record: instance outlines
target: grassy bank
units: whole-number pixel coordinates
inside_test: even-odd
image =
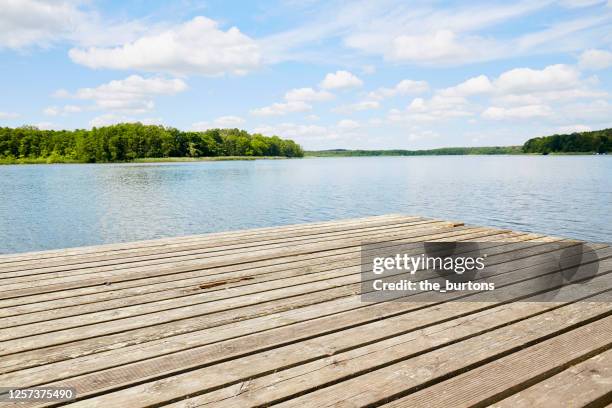
[[[286,157],[278,156],[259,156],[255,157],[251,156],[218,156],[216,157],[199,157],[195,158],[187,157],[175,157],[153,158],[141,158],[128,161],[106,162],[100,162],[103,163],[150,163],[175,162],[189,162],[212,161],[242,161],[265,160],[287,159]],[[0,158],[0,165],[29,164],[82,164],[87,162],[74,160],[69,158],[60,157],[56,157],[51,160],[48,158]]]
[[[287,157],[279,156],[220,156],[216,157],[199,157],[195,158],[187,157],[177,157],[155,158],[146,158],[136,159],[132,162],[141,163],[171,162],[187,162],[210,161],[242,161],[265,160],[270,160],[287,159]]]

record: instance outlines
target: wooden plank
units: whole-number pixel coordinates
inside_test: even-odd
[[[536,406],[579,407],[587,406],[596,402],[602,406],[612,401],[612,350],[608,350],[570,367],[560,373],[546,379],[507,398],[492,404],[494,408],[528,408]],[[608,400],[604,401],[607,396]]]
[[[56,330],[63,325],[56,319],[112,310],[113,319],[119,318],[121,314],[119,308],[140,305],[146,313],[152,310],[158,311],[175,307],[170,303],[160,303],[173,299],[203,296],[207,303],[219,299],[260,292],[282,287],[343,276],[361,272],[361,257],[354,257],[348,261],[340,262],[331,262],[294,269],[286,268],[274,273],[258,274],[251,270],[246,270],[225,274],[222,280],[214,277],[207,279],[203,277],[188,279],[187,288],[180,280],[161,285],[166,291],[160,291],[159,285],[151,290],[146,290],[149,286],[139,287],[140,295],[128,297],[126,291],[116,291],[114,300],[96,301],[105,298],[102,293],[88,297],[89,303],[77,304],[86,300],[80,298],[68,300],[70,306],[58,309],[58,302],[47,302],[46,311],[20,314],[23,310],[32,310],[24,307],[5,308],[0,314],[13,315],[12,317],[0,318],[0,340],[4,338],[2,334],[3,329],[39,322],[48,322]],[[454,236],[454,239],[483,239],[500,236],[492,232],[482,232]],[[488,247],[497,248],[503,245],[502,243],[491,243]],[[79,326],[87,323],[82,320],[78,320]],[[19,334],[21,338],[26,334],[20,330]],[[498,249],[492,250],[492,254]],[[189,302],[195,304],[199,302]]]
[[[0,371],[9,372],[79,357],[78,364],[73,364],[74,360],[56,370],[57,364],[51,368],[56,372],[65,372],[75,368],[82,369],[96,357],[89,358],[88,355],[105,352],[95,364],[119,364],[118,361],[133,361],[234,337],[289,325],[315,318],[322,318],[336,314],[346,310],[372,306],[361,302],[358,296],[325,303],[325,299],[307,303],[298,303],[303,309],[294,310],[290,307],[276,310],[277,314],[268,316],[257,313],[253,316],[244,316],[245,309],[238,320],[230,310],[215,315],[202,317],[181,322],[181,328],[174,324],[167,324],[108,336],[40,349],[4,357]],[[380,317],[375,310],[397,310],[396,307],[405,307],[403,302],[399,306],[385,304],[381,306],[377,305],[373,312],[376,320]],[[425,297],[415,305],[407,305],[411,308],[427,307],[433,304]],[[199,331],[207,328],[226,324],[227,327],[205,332]],[[504,278],[497,283],[501,284],[514,283],[513,279]],[[300,334],[307,331],[305,327],[299,326],[295,328]],[[321,324],[308,329],[321,332]],[[241,324],[240,319],[251,319],[248,325]],[[307,295],[300,298],[299,302],[309,301]],[[549,268],[556,270],[557,266],[554,262]],[[336,321],[343,321],[338,316],[334,316]],[[171,330],[163,335],[163,330]],[[123,351],[118,347],[128,347]],[[508,266],[505,271],[512,270]]]
[[[111,276],[105,275],[95,279],[86,279],[84,288],[69,284],[67,288],[55,287],[53,291],[40,293],[33,291],[19,292],[20,296],[0,300],[0,311],[10,306],[31,304],[47,302],[51,300],[67,298],[112,291],[127,288],[134,288],[159,282],[167,282],[179,280],[183,277],[194,277],[211,276],[258,268],[264,268],[270,272],[296,266],[308,266],[338,259],[351,259],[359,255],[361,245],[343,248],[326,250],[317,252],[273,258],[268,258],[247,263],[212,266],[207,269],[201,260],[182,262],[177,266],[176,262],[167,266],[142,266],[129,269],[129,274],[123,271]],[[450,237],[474,231],[485,231],[489,229],[480,228],[456,227],[458,228],[434,228],[427,230],[411,231],[412,235],[397,239],[400,240],[437,235]],[[394,240],[380,244],[380,247],[398,245]]]
[[[492,302],[480,303],[462,303],[463,310],[458,310],[458,304],[446,304],[440,308],[432,310],[431,313],[415,315],[413,319],[407,319],[403,316],[384,320],[380,320],[368,326],[361,326],[351,329],[347,332],[335,332],[326,336],[297,344],[291,344],[284,349],[287,356],[298,356],[308,361],[313,357],[303,354],[312,349],[307,343],[321,344],[326,346],[325,352],[332,346],[336,352],[342,349],[341,344],[345,344],[344,348],[351,348],[351,342],[365,342],[366,345],[373,342],[373,338],[382,339],[415,330],[421,325],[427,326],[439,321],[443,321],[469,313],[493,307]],[[245,338],[243,348],[237,344],[233,345],[215,346],[202,349],[193,349],[181,356],[176,354],[153,361],[146,361],[142,363],[90,375],[78,380],[78,388],[81,394],[106,382],[107,386],[117,381],[126,380],[126,376],[137,376],[131,381],[142,380],[142,374],[147,373],[150,377],[155,370],[168,369],[169,363],[176,370],[183,371],[187,369],[190,364],[194,364],[194,358],[223,358],[218,355],[221,351],[235,353],[244,352],[244,346],[252,347],[253,344],[261,344],[260,340],[247,342]],[[534,314],[558,305],[542,303],[540,308],[525,303],[524,312]],[[602,282],[592,282],[589,290],[600,288]],[[499,315],[490,320],[492,324],[499,325]],[[275,358],[279,357],[280,349],[276,348],[274,352]],[[481,321],[471,317],[468,322]],[[270,364],[275,364],[274,359],[268,358]],[[73,386],[76,379],[67,383]],[[610,282],[611,274],[608,278],[608,285]],[[278,339],[278,335],[270,338]],[[367,336],[375,336],[369,340]],[[296,353],[293,349],[302,351]],[[457,326],[458,322],[451,325]],[[16,381],[14,376],[11,381]],[[243,372],[246,376],[249,372]],[[32,379],[31,374],[27,378]]]
[[[402,214],[387,214],[376,216],[366,217],[318,222],[295,224],[280,226],[235,230],[194,235],[160,238],[122,243],[118,243],[97,245],[29,252],[25,252],[13,254],[4,254],[0,255],[0,263],[20,261],[21,260],[37,260],[69,255],[81,255],[103,251],[119,251],[132,248],[144,248],[154,246],[162,246],[177,243],[187,242],[204,238],[219,239],[229,237],[262,235],[275,231],[293,232],[304,231],[314,228],[324,227],[334,225],[350,225],[356,223],[364,223],[389,219],[405,218],[410,216]]]
[[[523,372],[525,359],[532,358],[527,363],[528,371],[537,370],[536,361],[540,364],[549,364],[556,359],[571,361],[594,352],[601,350],[609,345],[612,332],[612,319],[609,315],[612,305],[606,302],[593,305],[583,305],[574,313],[582,312],[579,317],[564,313],[562,309],[542,315],[436,350],[331,386],[279,404],[279,407],[315,406],[320,407],[354,407],[369,404],[377,404],[404,394],[413,393],[420,387],[425,387],[432,382],[460,373],[464,370],[510,354],[509,358],[503,361],[512,361],[513,365],[507,365],[503,368],[510,374],[515,370]],[[394,407],[435,406],[431,400],[410,401],[406,399],[393,403]],[[487,376],[479,376],[476,382],[495,387],[495,379]],[[602,308],[602,314],[586,318],[599,304]],[[527,346],[526,353],[516,354],[519,358],[515,360],[510,356]],[[96,407],[95,398],[82,405]],[[478,392],[485,394],[492,391],[478,386]],[[460,401],[454,401],[452,406],[462,406]],[[543,342],[540,346],[530,346],[536,342]],[[112,397],[106,396],[105,401],[112,402]],[[179,378],[175,377],[169,380],[172,384]],[[600,318],[583,326],[593,318]],[[120,396],[120,392],[108,395]],[[158,392],[165,392],[162,386]],[[567,329],[574,329],[566,333]]]
[[[572,365],[577,364],[612,347],[612,317],[607,317],[585,327],[558,336],[538,344],[528,347],[467,372],[386,405],[388,408],[411,407],[447,407],[451,404],[457,407],[482,407],[487,406],[530,385],[559,372]],[[558,385],[566,388],[567,394],[557,395],[557,400],[561,399],[562,404],[557,405],[547,400],[547,406],[578,406],[563,398],[573,396],[581,391],[575,383],[563,383]],[[605,393],[612,391],[612,380],[608,376]],[[608,371],[612,370],[612,366],[608,366]],[[585,332],[586,327],[591,329]]]
[[[21,327],[19,331],[8,329],[0,330],[0,355],[12,354],[47,346],[59,344],[120,332],[193,318],[220,312],[260,305],[276,300],[281,300],[337,288],[348,290],[353,293],[361,287],[361,267],[355,267],[350,275],[333,278],[334,270],[325,279],[312,282],[274,289],[261,288],[262,292],[225,298],[227,291],[223,291],[216,297],[210,293],[198,294],[186,297],[159,302],[158,304],[167,304],[166,309],[162,306],[160,311],[151,311],[150,305],[128,307],[124,315],[118,310],[93,314],[89,317],[83,316],[63,319],[68,328],[62,328],[62,322],[58,320]],[[490,272],[499,263],[518,258],[521,251],[527,254],[537,253],[538,246],[490,256],[487,261]],[[440,276],[434,271],[429,271],[429,275],[420,274],[420,278],[425,279]],[[98,324],[97,319],[105,313],[109,316]]]
[[[141,407],[178,401],[184,397],[214,389],[221,383],[234,383],[245,378],[245,371],[265,373],[291,367],[303,358],[303,354],[314,348],[325,351],[324,355],[334,354],[337,350],[323,339],[316,339],[320,341],[310,345],[302,344],[291,353],[279,355],[279,349],[232,361],[231,367],[223,362],[214,371],[209,367],[180,374],[102,395],[69,405],[75,407],[104,407],[121,405]],[[474,352],[473,361],[481,361],[488,357],[515,349],[531,341],[537,341],[573,327],[583,320],[598,318],[612,311],[612,304],[604,303],[599,307],[595,306],[568,313],[561,309],[533,317],[479,336],[469,338],[464,343],[471,342],[469,350]],[[347,406],[348,398],[354,398],[352,406],[357,406],[381,400],[397,390],[401,390],[416,379],[425,365],[402,361],[365,375],[358,377],[289,401],[287,406]],[[431,348],[444,337],[439,332],[435,335],[423,336],[412,334],[412,340],[402,339],[401,345],[403,355],[411,356]],[[582,336],[588,334],[594,337],[593,346],[598,347],[603,342],[609,342],[609,337],[612,332],[612,319],[604,319],[576,330]],[[450,354],[447,349],[441,348],[431,353],[443,354],[449,361],[457,360],[457,350]],[[494,346],[482,347],[490,342],[490,334],[505,338]],[[525,333],[525,321],[529,326],[529,333]],[[457,343],[453,343],[448,349],[456,349]],[[464,365],[469,362],[460,360],[455,362]],[[277,366],[273,370],[270,366],[271,362]],[[572,338],[578,337],[575,333]]]
[[[123,290],[121,284],[108,285],[93,294],[76,295],[69,289],[65,294],[74,296],[62,297],[55,300],[35,301],[14,306],[0,300],[0,327],[11,327],[13,322],[22,324],[62,316],[74,315],[89,311],[108,310],[117,305],[125,306],[132,304],[145,303],[138,300],[148,293],[156,293],[159,301],[172,296],[170,292],[185,293],[222,290],[239,286],[320,272],[353,266],[362,264],[359,250],[338,255],[279,264],[269,266],[240,269],[233,267],[220,267],[212,274],[197,271],[174,275],[149,278],[142,282],[140,286],[127,285]],[[524,241],[536,239],[541,236],[531,234],[505,233],[492,236],[486,231],[473,233],[468,229],[426,236],[427,240],[447,239],[451,236],[454,240],[479,239],[513,241]],[[227,272],[221,277],[215,276],[221,272]],[[381,251],[385,248],[381,246]]]
[[[501,305],[493,308],[485,308],[480,312],[435,324],[437,315],[433,316],[432,324],[420,330],[411,332],[343,352],[335,352],[331,356],[261,376],[252,369],[242,377],[235,381],[228,381],[229,386],[203,393],[195,397],[176,403],[172,407],[190,407],[213,406],[217,407],[258,406],[286,400],[322,388],[326,385],[340,384],[345,380],[369,373],[377,369],[406,359],[406,356],[422,354],[424,352],[415,347],[419,342],[429,349],[439,348],[461,340],[468,339],[562,307],[564,314],[587,310],[583,304],[565,305],[561,303],[533,302],[526,301]],[[581,288],[581,295],[591,295],[597,287],[591,283],[591,293]],[[215,375],[222,366],[210,368],[210,374]],[[230,363],[226,363],[222,369],[226,370]],[[590,305],[602,305],[591,301]],[[606,283],[611,283],[608,275]],[[451,304],[441,306],[450,308]]]
[[[392,230],[413,225],[423,225],[443,222],[438,220],[410,219],[405,221],[397,222],[389,221],[383,225],[372,227],[362,227],[348,230],[342,230],[330,233],[309,235],[277,239],[260,238],[246,242],[240,240],[220,241],[215,240],[206,244],[196,244],[180,248],[159,249],[143,250],[122,256],[118,255],[101,255],[81,256],[72,258],[68,261],[41,262],[25,265],[12,265],[2,268],[0,278],[5,279],[9,277],[26,276],[48,272],[64,271],[82,269],[105,265],[128,264],[144,260],[175,258],[188,255],[215,256],[220,252],[231,253],[237,253],[268,248],[273,248],[292,243],[296,244],[301,243],[325,241],[335,236],[344,237],[358,236],[381,231],[387,229]],[[444,222],[448,225],[456,225],[450,223]]]
[[[181,254],[200,249],[206,252],[213,252],[227,249],[259,247],[281,242],[289,242],[303,240],[315,240],[327,236],[341,236],[359,232],[371,231],[395,227],[408,224],[432,222],[436,221],[417,217],[407,217],[402,219],[387,219],[383,221],[357,223],[350,226],[331,226],[324,229],[318,229],[296,232],[277,232],[271,231],[264,235],[256,235],[252,237],[218,238],[212,239],[205,236],[200,240],[179,245],[178,244],[149,248],[127,249],[123,251],[101,252],[90,254],[65,256],[44,260],[12,262],[8,264],[0,264],[0,278],[7,276],[19,276],[8,272],[31,272],[44,267],[75,265],[102,260],[121,259],[128,261],[132,258],[146,255]]]
[[[325,251],[329,250],[361,246],[361,242],[373,242],[405,238],[423,231],[429,231],[442,228],[454,228],[451,224],[441,222],[395,228],[372,234],[358,234],[349,238],[339,239],[331,239],[318,242],[293,245],[282,245],[267,249],[262,249],[254,251],[228,251],[217,254],[195,254],[161,258],[147,257],[127,263],[122,263],[118,261],[98,262],[99,265],[86,267],[82,265],[66,271],[60,268],[56,271],[52,269],[58,268],[44,268],[38,272],[45,274],[46,278],[39,279],[35,289],[45,290],[58,282],[74,282],[85,281],[89,278],[119,275],[125,275],[127,271],[132,272],[135,267],[168,265],[173,266],[180,262],[187,260],[198,259],[198,265],[202,268],[209,268],[226,265],[241,264],[267,259],[277,260],[278,258]],[[6,279],[0,291],[0,298],[14,297],[16,290],[31,287],[31,277],[27,277],[24,282],[9,283],[19,278]]]

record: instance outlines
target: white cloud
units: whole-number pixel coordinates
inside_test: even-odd
[[[524,106],[510,108],[498,107],[489,107],[481,114],[485,118],[494,120],[517,119],[528,119],[540,117],[550,117],[553,113],[552,109],[548,106],[544,105],[528,105]]]
[[[592,49],[584,51],[580,56],[579,61],[579,65],[582,69],[599,70],[608,68],[612,66],[612,52],[604,50]]]
[[[88,109],[95,109],[115,111],[134,114],[147,112],[154,108],[153,97],[159,95],[171,95],[182,92],[187,89],[186,83],[181,79],[166,79],[157,77],[149,78],[144,78],[138,75],[132,75],[122,80],[114,80],[94,88],[81,88],[72,94],[64,90],[59,90],[55,93],[55,97],[94,101],[94,106]],[[73,112],[78,111],[79,107],[69,106],[62,111]],[[59,109],[53,108],[48,113],[60,113]]]
[[[0,111],[0,119],[13,119],[19,117],[20,115],[16,113],[12,112],[6,112]]]
[[[120,123],[128,123],[139,122],[146,125],[158,125],[162,124],[161,118],[136,118],[128,116],[115,114],[116,113],[108,113],[96,117],[89,122],[90,127],[98,127],[107,126]]]
[[[358,87],[363,85],[363,81],[349,71],[340,70],[333,73],[328,73],[323,80],[320,85],[322,89],[346,89],[351,88]]]
[[[43,114],[47,116],[53,116],[64,115],[72,113],[76,113],[84,111],[85,109],[84,107],[75,105],[64,105],[63,107],[55,106],[49,106],[43,110]]]
[[[335,112],[342,113],[348,113],[367,110],[378,109],[380,106],[380,102],[373,100],[365,100],[367,101],[362,101],[352,104],[344,105],[336,108],[332,110]]]
[[[309,102],[320,102],[330,100],[334,98],[333,94],[324,90],[318,91],[306,86],[305,88],[298,88],[287,91],[284,97],[286,102],[274,103],[268,106],[251,110],[250,114],[258,116],[275,116],[284,115],[290,113],[307,111],[313,109]]]
[[[246,121],[242,118],[237,116],[228,115],[217,118],[211,122],[203,121],[192,124],[191,129],[199,131],[204,131],[208,129],[219,128],[236,128],[243,124]]]
[[[425,81],[420,81],[410,80],[406,79],[401,81],[392,88],[387,88],[383,87],[369,93],[368,97],[379,100],[395,96],[402,95],[406,95],[423,93],[429,91],[429,84]]]
[[[409,62],[425,62],[432,63],[436,62],[449,63],[471,59],[479,59],[478,54],[491,48],[486,40],[473,36],[460,38],[451,30],[443,29],[431,33],[410,35],[401,35],[394,38],[392,42],[392,46],[386,57],[391,60]]]
[[[441,95],[435,95],[428,100],[421,98],[414,98],[404,111],[393,109],[389,112],[388,119],[392,121],[438,121],[461,117],[472,116],[473,114],[467,100],[462,97],[452,97]]]
[[[64,41],[84,45],[100,45],[128,41],[140,33],[152,29],[151,25],[146,26],[139,20],[127,21],[102,20],[100,14],[88,8],[90,2],[82,0],[0,0],[0,48],[20,49],[34,46],[41,47],[48,47],[58,42]]]
[[[451,96],[457,96],[462,97],[486,93],[492,92],[494,88],[488,77],[484,75],[480,75],[469,79],[453,87],[447,88],[438,92],[442,95]]]
[[[301,101],[302,102],[315,102],[326,101],[330,100],[334,98],[333,94],[327,91],[321,90],[322,91],[317,91],[310,87],[301,88],[293,89],[289,91],[285,94],[285,100],[289,102]]]
[[[0,5],[0,46],[16,49],[32,45],[39,45],[44,46],[49,45],[59,37],[66,36],[83,16],[77,7],[77,1],[62,1],[20,0],[1,0]]]
[[[507,93],[531,93],[539,91],[551,91],[568,89],[577,86],[580,80],[580,73],[576,68],[562,64],[557,64],[548,66],[541,70],[526,68],[518,68],[507,71],[501,74],[495,81],[495,86],[498,92]]]
[[[259,66],[261,61],[260,49],[256,42],[233,27],[226,31],[219,29],[217,22],[205,17],[199,16],[189,21],[156,34],[145,35],[135,40],[116,47],[103,48],[99,47],[91,47],[84,49],[73,48],[68,54],[73,61],[91,68],[102,68],[171,73],[175,75],[197,74],[206,75],[218,75],[226,73],[243,74]]]
[[[274,103],[268,106],[251,110],[250,114],[258,116],[275,116],[284,115],[290,113],[307,111],[312,109],[312,106],[304,102],[298,101],[293,102],[279,103]]]
[[[592,78],[583,79],[576,68],[568,65],[558,64],[548,66],[542,69],[518,68],[506,71],[493,80],[484,75],[471,78],[455,86],[437,91],[437,95],[452,97],[467,97],[477,95],[484,95],[492,98],[493,105],[497,106],[534,105],[541,105],[551,102],[556,102],[579,99],[607,97],[607,92],[592,89],[591,85],[595,82]]]
[[[353,120],[347,119],[341,119],[337,124],[338,129],[349,130],[359,128],[360,126],[359,122]]]

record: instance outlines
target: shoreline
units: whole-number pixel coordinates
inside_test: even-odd
[[[485,153],[455,154],[421,154],[403,155],[399,154],[395,155],[390,154],[378,155],[361,155],[339,154],[335,155],[323,154],[320,155],[307,153],[302,157],[264,156],[234,156],[200,157],[196,158],[186,157],[144,158],[127,161],[97,162],[84,162],[67,159],[65,160],[56,160],[48,161],[48,158],[30,159],[16,159],[12,160],[0,159],[0,166],[5,165],[39,165],[62,164],[96,164],[161,163],[182,163],[199,162],[222,161],[245,161],[268,160],[306,159],[317,158],[351,158],[374,157],[391,157],[395,158],[402,157],[429,157],[452,156],[610,156],[607,154],[600,154],[592,152],[556,152],[547,154],[537,153],[501,153],[489,154]]]
[[[85,162],[67,159],[65,160],[47,161],[47,158],[33,159],[18,159],[10,160],[0,159],[0,165],[32,165],[39,164],[43,165],[54,164],[103,164],[134,163],[142,163],[191,162],[222,161],[243,161],[266,160],[282,160],[289,159],[288,157],[276,156],[218,156],[216,157],[200,157],[196,158],[186,157],[143,158],[136,159],[129,161],[95,162]]]

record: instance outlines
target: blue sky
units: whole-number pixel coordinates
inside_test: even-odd
[[[612,1],[587,0],[505,2],[371,1],[222,1],[0,0],[0,126],[35,125],[43,129],[87,128],[126,121],[138,121],[195,130],[217,127],[234,127],[294,139],[308,149],[343,148],[430,148],[434,147],[520,144],[531,136],[612,127]]]

